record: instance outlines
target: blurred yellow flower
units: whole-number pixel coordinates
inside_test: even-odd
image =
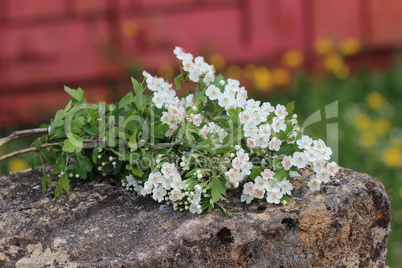
[[[340,44],[340,48],[343,54],[349,56],[355,55],[360,52],[361,47],[360,43],[357,39],[353,38],[343,40]]]
[[[135,37],[139,32],[140,28],[138,24],[134,21],[127,21],[123,24],[122,28],[123,34],[127,37]]]
[[[248,65],[244,66],[243,71],[243,76],[247,79],[252,80],[254,78],[254,74],[256,69],[256,66],[251,64],[246,64]]]
[[[377,138],[375,134],[376,133],[374,133],[370,131],[365,131],[361,134],[359,142],[361,146],[368,148],[369,148],[373,147],[376,143],[377,142]]]
[[[356,129],[361,130],[370,130],[372,127],[372,122],[370,117],[366,114],[361,114],[357,116],[354,122],[355,124]]]
[[[272,77],[271,73],[267,67],[264,67],[263,66],[256,68],[256,69],[254,73],[254,80],[253,78],[255,88],[259,91],[264,92],[265,92],[269,91],[272,87]]]
[[[370,92],[366,97],[366,102],[368,106],[369,107],[375,110],[377,110],[384,106],[386,102],[385,98],[378,92],[376,91],[372,91],[374,92]]]
[[[161,64],[158,69],[158,75],[161,77],[166,78],[164,79],[172,78],[174,74],[174,69],[172,65],[165,63],[166,64]]]
[[[291,79],[291,76],[288,70],[280,67],[277,67],[272,70],[272,75],[274,84],[278,86],[285,86],[289,84]]]
[[[209,59],[209,63],[213,65],[214,65],[216,70],[222,70],[225,65],[225,60],[223,56],[217,54],[213,54]]]
[[[390,129],[391,129],[391,125],[390,121],[384,118],[380,118],[374,122],[374,129],[376,133],[380,135],[384,135],[388,133],[389,133]]]
[[[390,147],[384,152],[383,159],[384,163],[389,167],[398,167],[400,162],[401,152],[399,149]]]
[[[303,55],[300,51],[296,50],[289,50],[285,52],[282,57],[282,64],[287,67],[294,68],[300,67],[303,63]]]
[[[321,38],[317,40],[316,39],[315,46],[315,50],[318,55],[324,55],[330,53],[333,49],[333,43],[331,39],[325,38]]]
[[[335,70],[334,71],[334,75],[335,73],[336,77],[343,79],[348,77],[349,73],[349,68],[348,66],[343,64],[339,69]]]
[[[17,158],[12,158],[8,163],[8,170],[11,172],[17,172],[25,170],[29,168],[27,164],[23,159]]]
[[[232,65],[228,67],[226,71],[227,76],[233,79],[235,79],[240,80],[242,76],[242,68],[240,66],[234,65]]]
[[[326,69],[334,73],[336,73],[340,71],[343,68],[344,64],[343,60],[340,54],[335,52],[332,52],[325,56],[323,60],[324,66]]]

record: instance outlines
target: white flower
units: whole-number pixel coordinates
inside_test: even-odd
[[[180,179],[182,178],[175,178],[174,177],[170,185],[173,189],[184,189],[188,186]]]
[[[322,160],[318,160],[313,163],[313,169],[315,173],[319,172],[326,171],[326,162]]]
[[[286,112],[286,107],[282,105],[279,104],[276,106],[275,113],[276,114],[278,118],[283,119],[288,115],[287,110]]]
[[[247,111],[243,111],[239,113],[239,119],[241,124],[248,125],[253,119],[252,115],[250,111],[246,110]]]
[[[197,213],[197,214],[201,214],[202,210],[199,208],[199,205],[193,204],[191,204],[189,208],[189,211],[194,214]]]
[[[177,201],[181,200],[184,196],[184,194],[181,190],[177,189],[173,189],[170,193],[170,200],[174,202]]]
[[[325,183],[329,182],[330,178],[330,176],[326,171],[324,172],[320,172],[316,173],[316,179],[324,183]]]
[[[217,100],[222,94],[219,88],[214,85],[210,85],[207,89],[205,93],[207,97],[211,100]]]
[[[282,130],[283,131],[285,131],[287,126],[286,125],[284,122],[284,120],[278,117],[274,117],[273,120],[272,126],[272,130],[277,133],[278,133]]]
[[[267,192],[267,196],[266,199],[268,203],[272,203],[279,204],[281,199],[283,196],[282,192]]]
[[[261,146],[259,147],[264,148],[268,147],[269,141],[269,136],[262,134],[258,134],[256,138],[256,146]]]
[[[249,195],[253,195],[254,193],[254,184],[251,182],[247,182],[249,183],[245,183],[243,187],[243,194]]]
[[[312,138],[309,137],[309,136],[304,135],[301,139],[296,142],[299,148],[300,149],[304,149],[310,147],[313,142]]]
[[[175,47],[174,51],[173,51],[177,58],[177,59],[182,60],[185,58],[186,54],[183,49],[184,48],[179,47]]]
[[[269,181],[265,179],[260,176],[258,176],[254,179],[255,183],[255,187],[258,188],[265,189],[269,186],[268,182]]]
[[[272,170],[268,169],[265,169],[261,174],[262,178],[267,179],[265,180],[273,179],[275,174]]]
[[[241,200],[242,202],[246,202],[248,205],[254,198],[254,196],[252,195],[242,194],[241,196]]]
[[[261,108],[267,115],[275,110],[275,108],[268,102],[264,102],[261,106]]]
[[[260,106],[261,102],[259,101],[255,101],[254,99],[251,99],[247,100],[245,107],[246,110],[253,112],[258,112],[260,110]]]
[[[308,184],[309,187],[311,191],[316,191],[320,190],[320,188],[321,182],[318,180],[314,178],[315,179],[311,179]]]
[[[258,132],[259,134],[263,134],[269,137],[271,134],[271,125],[267,124],[262,124],[264,125],[260,125],[258,128]]]
[[[285,196],[285,194],[290,195],[291,195],[291,190],[293,190],[293,185],[287,180],[283,180],[279,183],[281,187],[281,191]]]
[[[252,138],[248,138],[247,141],[247,147],[251,149],[254,149],[256,145],[256,143],[254,139]]]
[[[172,177],[178,172],[177,168],[176,168],[174,163],[168,163],[166,162],[162,164],[162,166],[161,170],[162,174],[166,177]]]
[[[209,130],[210,130],[208,126],[209,125],[204,125],[200,131],[201,135],[205,137],[209,134]]]
[[[242,178],[239,172],[240,171],[238,171],[234,169],[231,169],[226,173],[228,181],[231,183],[235,183],[240,182],[240,181]]]
[[[254,193],[254,197],[260,199],[264,198],[265,192],[265,190],[264,189],[256,188],[255,187]]]
[[[283,167],[285,170],[289,170],[292,166],[292,158],[290,156],[286,156],[286,154],[283,158],[282,162],[281,162]]]
[[[277,180],[275,179],[270,179],[272,180],[268,180],[268,184],[266,188],[267,191],[270,192],[277,193],[281,191],[281,188]]]
[[[198,193],[202,192],[202,187],[201,186],[197,184],[197,185],[194,186],[194,189],[196,193]]]
[[[195,114],[193,119],[192,121],[195,126],[198,127],[201,125],[202,121],[202,115],[200,114]]]
[[[280,146],[282,143],[283,142],[276,137],[273,137],[269,143],[269,149],[275,151],[279,151],[280,147]]]
[[[153,184],[147,181],[144,183],[144,187],[141,189],[140,194],[144,196],[148,195],[148,194],[152,193],[153,185]]]
[[[138,186],[138,183],[134,178],[132,174],[131,174],[127,176],[126,175],[127,185],[130,186]]]
[[[336,164],[338,163],[332,162],[328,164],[327,167],[327,171],[330,176],[335,176],[336,174],[339,170],[339,166]]]
[[[304,153],[300,152],[296,152],[293,154],[292,163],[292,164],[298,168],[304,168],[306,165],[308,161],[308,160]]]
[[[150,173],[148,179],[148,181],[154,185],[156,187],[158,187],[159,184],[162,183],[162,174],[160,172],[156,172],[154,173]]]
[[[161,187],[157,187],[159,188],[154,188],[152,192],[153,192],[153,196],[152,197],[153,199],[158,201],[159,203],[163,201],[166,194],[167,193],[165,189]]]

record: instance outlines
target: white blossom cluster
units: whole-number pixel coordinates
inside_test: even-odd
[[[173,163],[164,162],[161,166],[160,171],[156,171],[149,174],[147,181],[142,186],[142,182],[136,180],[131,174],[126,177],[126,183],[124,184],[128,189],[133,188],[134,191],[143,196],[150,195],[152,194],[152,198],[160,203],[160,202],[165,201],[172,203],[174,208],[177,209],[188,210],[193,213],[200,213],[202,212],[200,203],[203,190],[199,185],[196,185],[192,191],[189,189],[187,184],[183,181],[178,169]]]
[[[244,182],[241,200],[249,203],[254,199],[265,199],[269,203],[279,204],[285,195],[290,195],[293,187],[288,177],[278,179],[278,172],[284,170],[288,174],[292,171],[302,168],[311,168],[314,174],[308,184],[311,190],[315,191],[320,189],[321,183],[325,183],[338,172],[338,165],[334,162],[328,163],[333,150],[326,146],[323,140],[314,140],[307,136],[301,136],[296,115],[289,115],[286,106],[278,104],[274,107],[268,102],[261,102],[248,98],[246,89],[240,86],[240,82],[234,79],[215,81],[215,71],[214,67],[205,63],[202,57],[194,57],[189,53],[184,52],[182,48],[176,47],[173,52],[182,63],[182,68],[188,74],[188,79],[203,86],[208,101],[215,102],[229,117],[232,110],[237,111],[238,121],[244,134],[242,138],[244,142],[243,147],[236,145],[236,153],[231,155],[225,163],[217,168],[225,178],[227,188],[237,188]],[[148,87],[153,93],[152,103],[159,109],[163,109],[161,121],[169,126],[169,130],[164,134],[168,137],[172,137],[183,122],[189,122],[198,129],[201,137],[211,140],[215,145],[214,150],[219,148],[229,134],[218,122],[209,121],[208,117],[200,107],[195,106],[195,101],[193,93],[182,99],[177,97],[172,85],[161,78],[151,76],[148,72],[143,72]],[[175,209],[188,210],[194,213],[201,213],[201,200],[206,190],[199,185],[189,187],[180,175],[190,169],[191,156],[187,157],[177,168],[174,163],[166,162],[159,166],[160,170],[153,170],[145,184],[136,180],[132,175],[127,176],[125,185],[132,188],[141,195],[150,195],[159,202],[166,201],[172,203]],[[272,158],[280,164],[263,170],[256,178],[250,179],[253,165],[250,159],[255,152],[268,154],[273,153]],[[278,154],[282,147],[294,144],[292,153]],[[197,170],[196,178],[201,179],[205,176]]]
[[[228,182],[227,186],[230,187],[231,184],[234,188],[236,188],[240,185],[238,184],[243,181],[247,176],[251,174],[251,170],[253,166],[251,162],[249,160],[249,154],[244,151],[244,149],[240,148],[237,146],[238,151],[236,153],[236,157],[234,157],[231,163],[231,167],[225,174],[226,177]]]
[[[266,198],[267,203],[272,203],[279,204],[281,199],[285,195],[290,195],[293,188],[293,185],[287,180],[278,181],[276,177],[274,172],[270,169],[265,169],[261,174],[254,179],[254,182],[248,182],[244,184],[243,191],[241,197],[242,202],[250,203],[254,198],[261,199]]]
[[[203,75],[204,76],[203,81],[208,86],[215,78],[215,69],[213,65],[209,65],[205,62],[203,57],[199,56],[194,59],[193,55],[189,53],[184,52],[183,48],[177,47],[174,49],[174,53],[178,59],[182,61],[183,70],[189,73],[189,79],[194,82],[198,83]]]

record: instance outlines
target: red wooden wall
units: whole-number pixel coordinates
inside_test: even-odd
[[[175,63],[172,51],[175,46],[181,46],[191,53],[203,55],[220,54],[229,62],[251,62],[260,63],[276,61],[283,50],[296,49],[308,54],[317,38],[324,37],[341,39],[348,38],[357,38],[374,49],[393,49],[402,44],[402,0],[185,0],[0,0],[0,128],[42,121],[64,105],[67,97],[62,91],[63,85],[82,86],[88,91],[89,99],[96,101],[107,99],[114,94],[110,89],[117,89],[129,81],[128,68],[137,62],[151,69],[165,62]]]

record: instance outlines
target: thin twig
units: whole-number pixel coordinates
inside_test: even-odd
[[[48,133],[48,128],[34,128],[36,129],[32,129],[22,130],[16,131],[12,133],[8,136],[0,139],[0,147],[9,141],[20,138],[34,135],[42,133]]]
[[[37,151],[39,150],[35,147],[32,147],[24,149],[16,151],[15,151],[9,154],[1,156],[0,158],[0,162],[13,157],[19,155],[31,152]],[[46,143],[42,145],[41,145],[40,149],[46,148],[49,147],[58,146],[61,144],[57,143]]]
[[[52,143],[46,143],[42,145],[41,146],[39,150],[35,147],[32,147],[12,152],[12,153],[6,155],[0,156],[0,162],[13,157],[27,153],[32,152],[38,151],[41,149],[56,146],[60,146],[60,142],[56,142]],[[166,148],[174,146],[179,146],[182,144],[178,143],[160,143],[158,144],[150,144],[150,147],[153,148],[157,147],[162,148]],[[85,139],[84,138],[83,143],[96,143],[101,141],[99,140],[95,140]]]

